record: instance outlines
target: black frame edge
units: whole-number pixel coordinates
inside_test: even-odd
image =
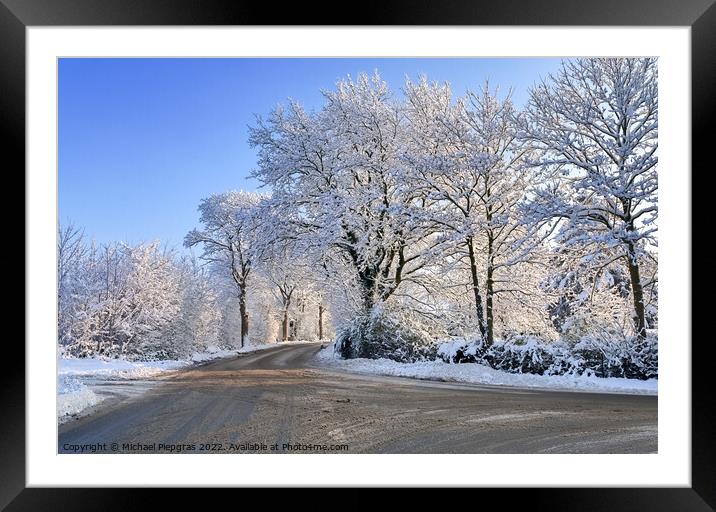
[[[3,143],[3,160],[6,164],[4,177],[17,180],[17,187],[5,187],[16,198],[25,198],[25,25],[4,5],[0,3],[0,132]],[[0,409],[3,415],[0,424],[0,510],[25,488],[25,357],[24,344],[7,344],[8,354],[17,364],[6,366],[8,372],[0,377]],[[12,281],[13,287],[20,292],[6,317],[15,319],[24,318],[25,294],[24,288],[25,264],[25,218],[23,214],[23,223],[15,228],[12,237],[18,243],[22,241],[22,257],[23,272],[6,272],[6,278]],[[3,203],[3,211],[6,219],[16,217],[19,211],[25,212],[25,203],[13,207],[9,201]],[[11,256],[4,250],[0,255],[0,265],[6,269],[17,268],[19,258]]]
[[[268,2],[230,2],[218,0],[1,0],[27,25],[320,25],[622,25],[691,25],[711,4],[714,0],[690,0],[677,3],[672,0],[605,0],[593,1],[555,0],[444,0],[438,3],[427,0],[363,0],[360,8],[352,9],[349,16],[340,17],[336,11],[334,2],[324,0],[307,3],[298,2],[282,4],[280,9]]]
[[[716,420],[713,404],[713,384],[710,380],[713,373],[712,362],[709,352],[712,342],[710,336],[698,336],[693,327],[693,318],[708,319],[709,301],[696,300],[693,287],[694,269],[700,269],[708,256],[705,252],[698,252],[693,249],[694,234],[710,227],[695,223],[704,219],[705,213],[694,208],[706,208],[710,200],[706,187],[694,187],[695,170],[704,173],[712,170],[713,122],[716,106],[714,95],[716,87],[716,3],[712,6],[693,23],[691,29],[692,123],[692,170],[691,174],[692,208],[692,290],[691,294],[692,310],[692,487],[712,508],[716,508],[716,446],[714,442],[714,427]]]

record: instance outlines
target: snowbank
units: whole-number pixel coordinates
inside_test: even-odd
[[[217,348],[211,348],[205,352],[192,354],[190,358],[182,360],[132,361],[117,359],[84,358],[80,359],[58,357],[58,375],[66,375],[100,377],[108,380],[121,379],[140,379],[154,377],[165,372],[182,368],[195,364],[222,358],[234,357],[238,355],[273,348],[280,344],[266,344],[264,345],[252,345],[236,350],[221,350]]]
[[[515,374],[497,370],[481,364],[473,363],[450,364],[440,360],[411,363],[400,363],[387,359],[359,359],[343,360],[334,352],[332,343],[317,353],[316,359],[325,366],[360,373],[407,377],[430,380],[479,384],[512,386],[516,387],[578,391],[656,395],[658,387],[658,379],[642,380],[619,378],[602,378],[591,376],[574,376],[570,375],[550,376],[531,374]]]
[[[58,418],[65,418],[76,414],[87,408],[97,404],[103,399],[81,382],[78,378],[67,375],[58,375],[58,382],[57,409]]]
[[[58,375],[70,375],[78,377],[100,377],[108,380],[121,379],[135,379],[150,378],[164,372],[186,366],[192,363],[191,361],[178,361],[174,360],[143,362],[128,361],[119,359],[106,359],[92,358],[74,359],[58,358]]]

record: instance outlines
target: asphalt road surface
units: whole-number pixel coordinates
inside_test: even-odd
[[[59,426],[59,452],[184,453],[652,453],[657,451],[657,397],[645,396],[546,391],[435,382],[353,374],[321,368],[311,361],[321,344],[306,344],[280,347],[207,364],[171,374],[147,392],[127,399],[107,399],[89,415]]]

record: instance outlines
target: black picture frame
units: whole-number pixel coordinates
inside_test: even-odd
[[[2,129],[4,176],[14,175],[23,191],[25,162],[25,28],[32,26],[133,25],[456,25],[691,26],[692,112],[692,168],[709,172],[710,132],[716,86],[716,0],[609,0],[593,1],[557,0],[505,0],[486,2],[463,0],[430,3],[401,0],[362,3],[346,17],[339,18],[340,7],[334,2],[299,3],[235,2],[184,0],[0,0],[0,125]],[[590,511],[595,510],[713,510],[716,506],[715,450],[712,437],[714,421],[710,377],[709,337],[692,339],[692,487],[676,488],[494,489],[480,490],[480,500],[495,498],[500,502],[499,493],[509,493],[509,505],[537,509]],[[147,498],[149,489],[91,489],[25,488],[25,377],[24,364],[4,365],[0,390],[0,510],[134,510],[151,503]],[[7,340],[3,351],[16,362],[25,360],[24,347],[15,340]],[[701,318],[709,304],[694,300],[692,318]],[[3,268],[19,267],[20,258],[2,255]],[[172,497],[184,500],[187,490],[172,490]],[[17,222],[15,241],[25,238]],[[680,169],[686,177],[695,175],[690,169]],[[14,271],[19,290],[21,273]],[[15,308],[24,308],[24,301],[17,301]],[[688,346],[688,340],[670,340]],[[9,207],[5,204],[5,215],[12,215]],[[700,204],[692,194],[692,205]],[[693,193],[705,194],[692,186]],[[33,271],[25,266],[25,273]]]

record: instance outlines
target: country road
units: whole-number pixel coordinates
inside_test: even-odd
[[[59,452],[93,451],[135,453],[289,453],[651,453],[657,451],[657,396],[643,396],[545,391],[421,381],[403,378],[360,375],[323,369],[312,360],[321,344],[303,344],[276,348],[179,371],[163,378],[161,383],[139,396],[123,400],[107,400],[88,416],[59,426]]]

